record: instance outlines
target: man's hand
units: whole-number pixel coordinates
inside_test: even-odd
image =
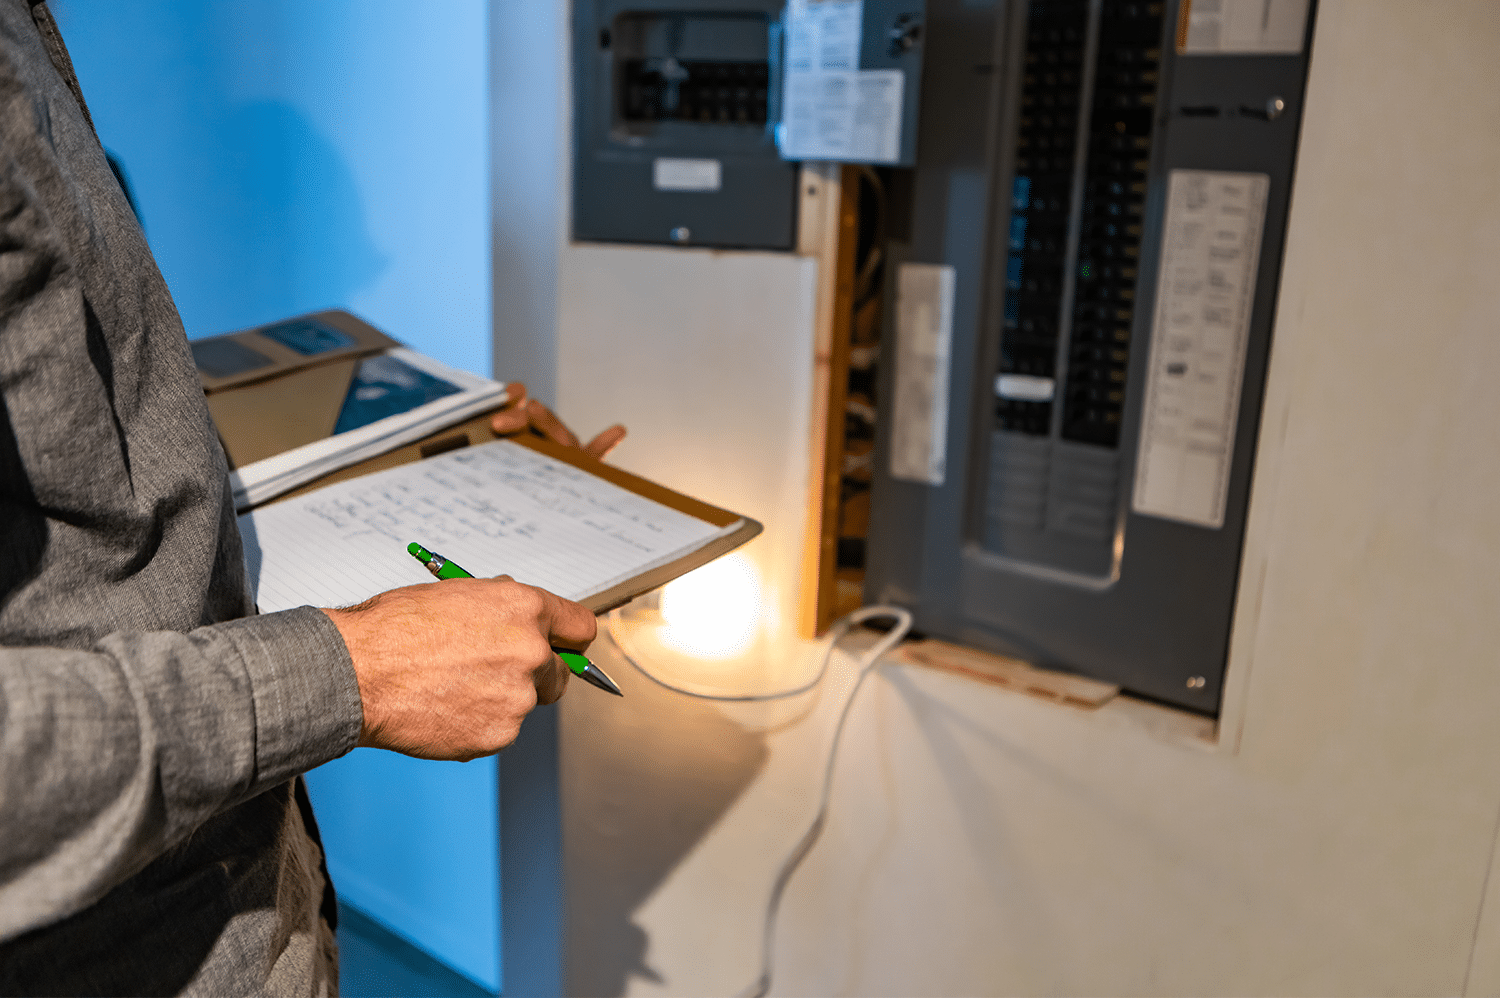
[[[601,432],[586,444],[581,443],[576,435],[547,407],[538,401],[528,399],[525,384],[513,381],[506,386],[508,398],[507,408],[493,416],[492,427],[495,433],[505,435],[531,429],[564,446],[582,449],[596,459],[602,459],[627,435],[624,425],[615,424]]]
[[[493,579],[456,579],[392,590],[345,610],[323,609],[340,632],[353,660],[365,717],[359,745],[389,749],[420,758],[467,760],[497,752],[515,741],[523,719],[535,705],[555,702],[562,694],[570,672],[550,649],[553,644],[584,651],[597,634],[594,615],[581,605],[503,576]],[[565,446],[579,448],[600,460],[627,434],[623,425],[613,425],[584,445],[545,405],[527,398],[525,385],[516,381],[507,385],[508,406],[491,420],[497,435],[534,430]]]
[[[584,650],[597,634],[594,615],[581,605],[503,576],[496,579],[454,579],[389,591],[348,610],[323,610],[338,628],[353,659],[364,715],[360,745],[384,748],[421,758],[467,760],[497,752],[515,741],[523,718],[535,705],[555,702],[562,694],[569,672],[549,647],[554,644]]]

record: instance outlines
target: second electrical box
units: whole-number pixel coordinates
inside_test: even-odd
[[[733,248],[792,249],[795,237],[797,165],[781,160],[774,138],[781,44],[779,36],[784,0],[578,0],[574,8],[575,116],[574,235],[577,239]]]
[[[927,9],[929,67],[923,94],[921,151],[916,169],[892,191],[888,258],[895,260],[894,334],[886,352],[865,582],[868,599],[909,605],[923,632],[1114,682],[1135,693],[1211,715],[1220,707],[1308,63],[1309,0],[1040,0],[1002,5],[930,0]]]

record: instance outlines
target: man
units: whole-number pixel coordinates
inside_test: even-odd
[[[593,616],[581,606],[509,580],[459,580],[389,592],[355,608],[254,614],[220,447],[208,418],[182,327],[135,218],[105,160],[56,25],[40,0],[0,0],[0,994],[311,994],[337,991],[332,899],[300,773],[364,744],[429,758],[470,759],[508,746],[530,708],[560,696],[567,674],[549,646],[586,647],[596,634]],[[543,408],[523,402],[495,420],[502,432],[537,424],[564,442],[577,443]],[[589,446],[601,453],[624,432],[616,429]]]

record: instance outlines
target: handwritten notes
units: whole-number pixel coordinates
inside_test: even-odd
[[[433,580],[429,572],[405,550],[414,541],[451,559],[478,577],[505,574],[572,599],[582,599],[678,558],[735,529],[717,527],[509,441],[497,441],[347,481],[240,516],[248,569],[260,610],[270,612],[305,605],[339,607],[357,603],[387,589]]]

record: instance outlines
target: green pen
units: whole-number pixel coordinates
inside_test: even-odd
[[[583,654],[553,645],[552,650],[574,674],[595,686],[618,696],[623,696],[616,684],[596,665]],[[430,573],[439,579],[474,578],[471,574],[455,563],[413,542],[408,547],[409,553],[423,563]]]

